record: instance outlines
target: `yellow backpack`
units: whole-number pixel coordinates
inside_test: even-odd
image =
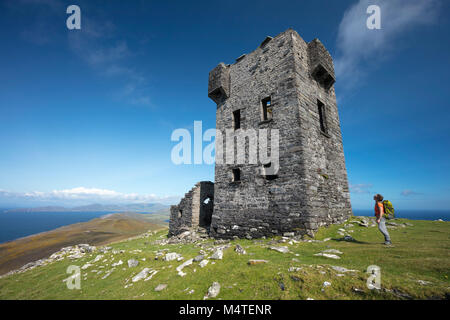
[[[394,211],[395,212],[394,208],[392,204],[389,200],[385,200],[383,201],[384,211],[385,215],[387,219],[392,219],[396,216],[395,215]]]

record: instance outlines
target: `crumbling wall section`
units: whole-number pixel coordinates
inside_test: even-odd
[[[214,183],[207,181],[203,181],[197,183],[183,198],[178,205],[171,206],[170,211],[169,232],[169,236],[173,236],[181,233],[185,231],[195,229],[199,227],[208,229],[211,221],[211,216],[213,211],[214,189]],[[209,199],[206,204],[206,199]]]

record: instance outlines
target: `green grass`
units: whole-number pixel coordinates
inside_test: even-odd
[[[450,294],[450,238],[450,223],[399,219],[395,222],[411,222],[413,226],[389,230],[394,246],[384,247],[381,233],[374,227],[367,228],[355,225],[351,234],[358,242],[337,241],[337,230],[343,225],[335,225],[319,230],[315,239],[334,238],[326,242],[303,242],[291,245],[285,243],[279,244],[288,246],[291,252],[284,254],[268,249],[269,242],[280,238],[257,240],[231,240],[232,246],[224,251],[224,258],[201,268],[196,262],[182,270],[188,274],[184,277],[178,276],[175,268],[183,262],[155,260],[155,251],[166,248],[171,252],[181,253],[186,260],[199,254],[201,248],[195,244],[153,245],[153,241],[166,235],[167,230],[161,231],[151,237],[119,242],[112,245],[113,249],[124,249],[126,253],[113,255],[109,252],[104,255],[109,261],[82,271],[81,290],[68,290],[63,280],[68,277],[66,270],[70,264],[81,266],[95,257],[97,252],[73,262],[67,259],[23,273],[0,279],[0,299],[202,299],[212,282],[217,281],[222,287],[217,298],[230,299],[400,299],[399,293],[406,294],[415,299],[448,298]],[[370,264],[381,267],[381,283],[383,290],[369,290],[366,285],[368,275],[364,272]],[[126,281],[145,267],[149,267],[160,271],[150,280],[137,282],[131,287],[125,289]],[[104,274],[96,275],[90,271],[106,263],[111,264],[111,258],[115,263],[120,259],[124,262],[106,279],[101,279]],[[339,261],[313,255],[329,248],[337,249],[343,252]],[[352,275],[348,273],[339,278],[329,265],[341,266],[360,271]],[[128,268],[127,259],[136,258],[141,262],[137,268]],[[237,242],[247,251],[247,255],[238,255],[233,249]],[[266,259],[269,263],[249,266],[248,259]],[[155,293],[154,288],[161,283],[168,284],[167,289]],[[289,267],[302,267],[298,272],[288,272]],[[323,281],[331,282],[331,286],[322,289]],[[417,280],[430,281],[429,285],[420,285]],[[207,240],[204,244],[213,245],[213,240]],[[129,253],[137,249],[143,253]],[[194,294],[186,293],[193,288]],[[354,288],[362,290],[359,294]],[[87,273],[87,280],[82,279]]]

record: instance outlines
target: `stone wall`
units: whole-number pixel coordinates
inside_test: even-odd
[[[241,127],[233,132],[239,134],[249,128],[260,129],[279,129],[280,171],[275,179],[269,179],[263,175],[262,164],[228,164],[216,157],[214,195],[214,212],[212,216],[211,235],[215,237],[258,237],[294,231],[299,234],[312,233],[320,226],[341,221],[351,216],[351,209],[339,119],[334,89],[334,73],[331,57],[317,38],[308,44],[293,30],[289,29],[272,39],[268,38],[254,51],[240,58],[232,65],[219,64],[210,74],[209,93],[221,93],[210,97],[217,103],[216,118],[216,128],[225,134],[226,129],[233,130],[233,112],[240,109]],[[271,98],[272,120],[263,121],[261,100]],[[317,100],[324,104],[327,131],[321,133]],[[239,167],[241,179],[237,182],[232,181],[232,171]],[[249,145],[244,150],[248,160]],[[221,88],[221,83],[229,87]],[[234,153],[239,152],[234,145]]]
[[[183,198],[178,205],[171,206],[170,211],[169,236],[176,235],[185,231],[195,229],[199,227],[209,229],[211,222],[211,217],[213,212],[214,194],[214,183],[207,181],[203,181],[197,183]]]

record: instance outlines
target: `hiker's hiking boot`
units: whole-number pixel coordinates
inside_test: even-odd
[[[391,241],[385,241],[384,244],[385,245],[389,246],[392,245]]]

